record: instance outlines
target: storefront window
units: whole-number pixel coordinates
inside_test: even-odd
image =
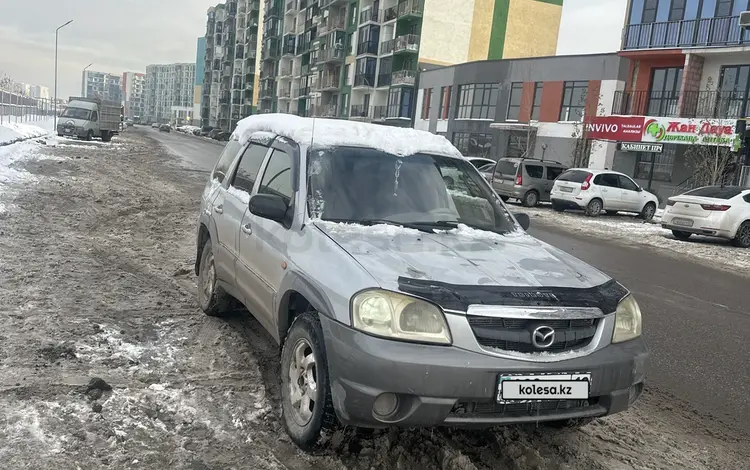
[[[477,157],[490,158],[492,143],[492,138],[491,134],[479,133],[471,133],[457,132],[453,134],[453,144],[461,153],[464,157]]]
[[[673,145],[665,145],[663,153],[638,152],[636,156],[636,165],[634,178],[639,179],[648,180],[651,169],[652,161],[654,162],[653,168],[653,181],[658,181],[671,182],[673,172],[677,146]]]

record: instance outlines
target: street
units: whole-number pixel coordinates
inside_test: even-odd
[[[207,317],[196,305],[195,230],[200,194],[223,145],[179,134],[134,127],[108,144],[62,140],[55,145],[28,145],[29,158],[13,165],[29,175],[8,185],[6,211],[0,214],[0,379],[0,467],[18,469],[98,468],[275,469],[408,469],[481,470],[677,468],[744,468],[750,458],[746,364],[749,297],[746,278],[679,258],[536,224],[530,232],[616,277],[636,294],[645,316],[644,333],[654,353],[644,394],[632,409],[569,432],[530,426],[510,426],[482,431],[442,429],[385,430],[363,435],[346,428],[329,435],[329,446],[315,454],[302,454],[286,436],[280,415],[278,347],[246,311],[222,319]]]
[[[667,256],[646,247],[637,248],[598,238],[573,234],[546,225],[532,225],[530,234],[595,266],[621,282],[635,294],[644,313],[644,334],[653,352],[648,378],[648,387],[674,395],[702,415],[714,415],[750,434],[750,421],[742,418],[750,415],[750,399],[746,392],[750,387],[750,370],[747,366],[750,348],[744,339],[750,336],[750,291],[746,290],[748,279],[742,275],[710,268],[687,259]],[[210,170],[222,150],[221,146],[204,144],[197,139],[177,133],[166,134],[153,131],[152,135],[173,152],[201,168]],[[522,212],[525,208],[511,205],[511,210]]]

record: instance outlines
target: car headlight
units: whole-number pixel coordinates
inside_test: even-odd
[[[619,343],[634,339],[641,335],[642,327],[642,318],[640,309],[638,304],[632,295],[630,293],[619,302],[616,310],[615,319],[615,326],[613,334],[612,343]]]
[[[363,332],[377,336],[408,341],[442,344],[451,344],[451,335],[443,312],[434,305],[416,298],[384,290],[368,290],[355,295],[352,302],[352,323],[353,327]]]

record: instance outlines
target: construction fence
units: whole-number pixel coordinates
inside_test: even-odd
[[[0,91],[0,125],[11,122],[18,123],[38,121],[45,118],[54,116],[54,101],[50,98],[35,98],[5,91]]]

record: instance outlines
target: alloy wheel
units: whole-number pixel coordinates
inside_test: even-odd
[[[289,395],[292,407],[292,412],[293,418],[298,425],[303,426],[307,425],[312,418],[314,408],[318,399],[317,397],[318,389],[317,380],[316,359],[312,348],[309,342],[305,339],[299,339],[294,348],[288,371],[289,377]]]
[[[743,246],[750,246],[750,223],[745,223],[740,227],[740,231],[737,237],[742,245]]]
[[[215,266],[213,254],[208,254],[206,261],[206,265],[204,268],[205,272],[204,273],[202,289],[203,294],[206,301],[210,300],[213,294],[215,283]]]

